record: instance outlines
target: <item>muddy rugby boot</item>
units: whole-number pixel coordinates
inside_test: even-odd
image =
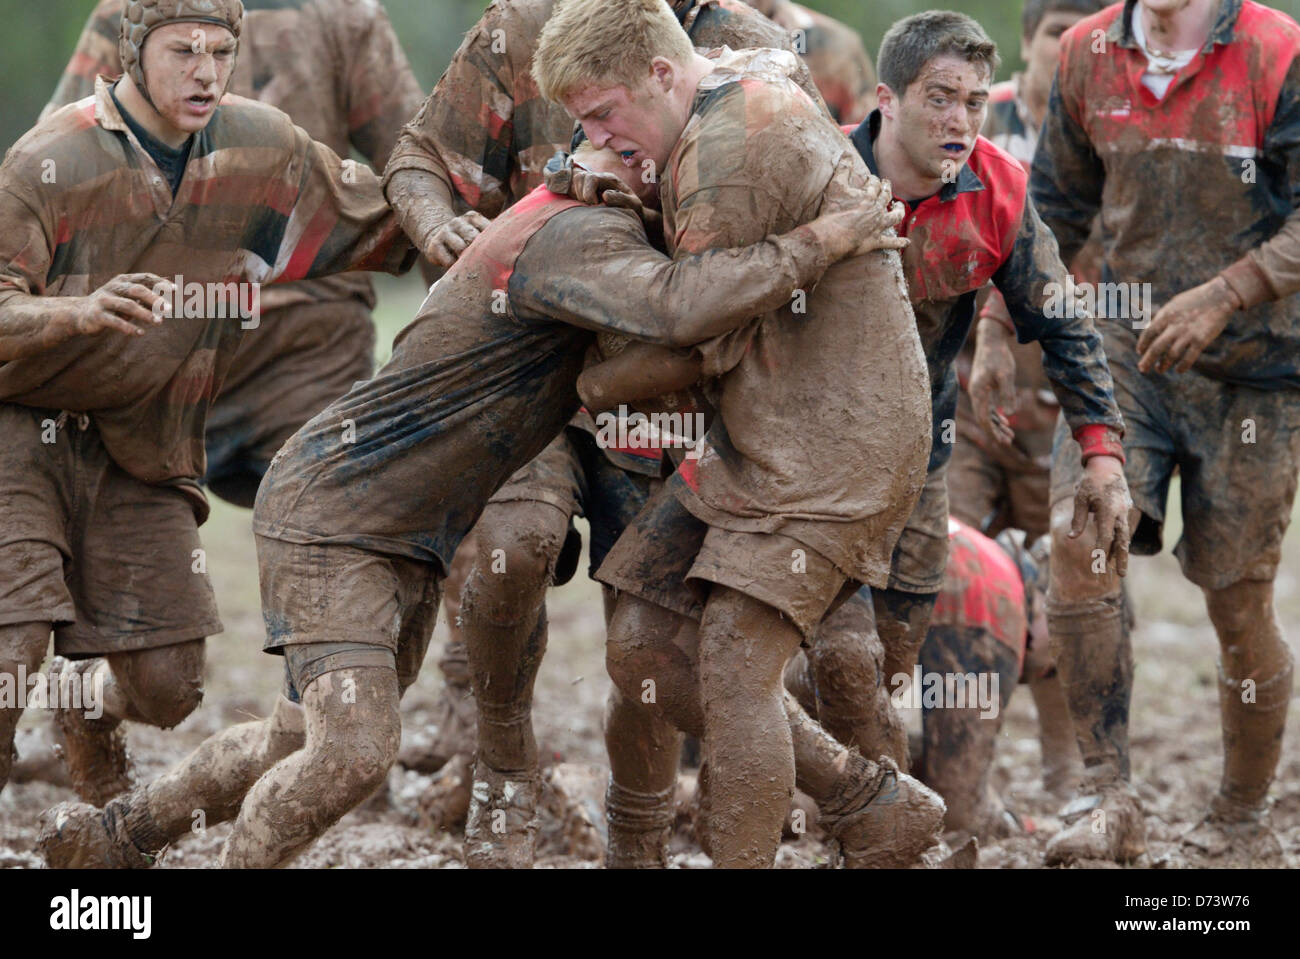
[[[1065,865],[1081,860],[1098,860],[1122,863],[1132,862],[1146,852],[1146,828],[1140,799],[1131,785],[1123,780],[1111,780],[1084,786],[1088,791],[1066,805],[1060,815],[1066,827],[1049,841],[1046,852],[1046,865]]]
[[[120,720],[106,717],[88,719],[83,708],[60,707],[55,712],[57,750],[67,768],[73,788],[83,800],[97,807],[104,807],[109,800],[131,788],[130,760]],[[50,666],[50,685],[59,684],[65,671],[79,671],[83,679],[99,660],[87,660],[80,663],[71,663],[57,656]]]
[[[464,853],[468,868],[506,868],[529,869],[533,866],[539,821],[537,810],[541,786],[539,777],[514,778],[492,769],[480,760],[475,763],[470,805],[466,823]]]
[[[922,854],[939,843],[946,807],[941,797],[918,780],[901,772],[891,759],[883,756],[876,765],[853,753],[851,760],[856,769],[856,791],[851,787],[846,796],[823,807],[820,822],[832,842],[832,865],[847,868],[901,868],[923,863]]]
[[[1284,865],[1286,857],[1281,840],[1271,827],[1267,804],[1251,807],[1236,803],[1221,795],[1216,795],[1206,816],[1179,839],[1185,856],[1201,856],[1207,866],[1273,867]]]
[[[147,868],[156,862],[157,856],[142,851],[132,842],[127,829],[128,807],[119,801],[102,810],[81,802],[63,802],[43,812],[40,817],[37,845],[49,869],[132,869]]]
[[[617,785],[611,778],[606,793],[606,815],[608,826],[608,843],[606,848],[605,867],[612,869],[651,869],[666,868],[668,863],[668,847],[676,820],[675,797],[676,785],[660,793],[637,792]]]

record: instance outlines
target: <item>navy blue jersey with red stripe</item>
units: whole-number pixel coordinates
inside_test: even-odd
[[[1087,315],[1049,317],[1052,284],[1064,285],[1066,275],[1055,242],[1028,197],[1026,171],[1016,159],[981,136],[954,182],[945,183],[938,193],[911,204],[898,232],[913,241],[904,254],[904,269],[931,378],[934,430],[930,470],[940,468],[951,456],[958,391],[955,360],[971,328],[978,291],[990,280],[1002,293],[1021,342],[1037,341],[1042,345],[1044,369],[1073,432],[1105,433],[1108,427],[1122,434],[1123,422],[1114,399],[1112,381],[1095,325]],[[873,172],[880,176],[873,147],[882,120],[878,110],[848,134]]]
[[[1061,59],[1032,172],[1032,195],[1068,260],[1083,243],[1099,210],[1105,262],[1103,280],[1151,285],[1154,310],[1179,293],[1222,275],[1245,304],[1194,365],[1204,375],[1257,388],[1300,389],[1300,274],[1300,26],[1284,14],[1251,0],[1223,0],[1206,44],[1174,78],[1162,99],[1140,82],[1149,62],[1130,29],[1135,0],[1127,0],[1079,22],[1062,37]]]

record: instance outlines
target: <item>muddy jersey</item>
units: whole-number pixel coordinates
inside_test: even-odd
[[[873,64],[857,31],[834,18],[787,0],[778,0],[773,9],[772,19],[792,36],[795,49],[803,58],[833,118],[841,124],[856,124],[862,121],[876,105],[877,75]]]
[[[555,0],[494,0],[463,42],[437,86],[413,120],[402,131],[386,172],[385,183],[399,170],[416,169],[440,178],[462,205],[492,219],[542,182],[545,165],[556,152],[569,150],[575,124],[562,106],[547,102],[538,91],[531,68],[538,37],[553,8]],[[791,46],[782,30],[738,0],[678,0],[671,4],[697,48]]]
[[[148,272],[187,283],[181,311],[199,318],[171,317],[137,337],[108,332],[75,337],[37,355],[0,363],[0,399],[30,406],[90,412],[111,456],[122,468],[147,484],[194,479],[204,474],[204,419],[245,331],[237,309],[249,305],[249,284],[293,281],[351,270],[403,271],[416,256],[381,194],[377,178],[366,167],[348,166],[326,146],[314,141],[279,110],[227,93],[207,126],[193,136],[188,165],[176,195],[115,108],[107,83],[99,79],[94,96],[55,111],[13,145],[0,171],[0,308],[15,295],[86,296],[120,273]]]
[[[888,554],[919,491],[929,444],[927,379],[896,252],[877,251],[835,264],[815,288],[800,291],[784,305],[734,333],[700,346],[711,398],[718,411],[698,461],[687,461],[680,470],[682,505],[708,525],[737,532],[782,533],[813,548],[851,578],[878,583],[888,569]],[[786,51],[762,50],[719,54],[715,71],[701,82],[691,114],[661,182],[666,241],[676,257],[746,243],[789,229],[843,203],[859,200],[870,177],[865,165],[826,114],[790,78],[798,62]]]
[[[934,440],[929,468],[937,469],[950,459],[952,446],[944,437],[955,417],[958,395],[955,361],[973,322],[977,294],[990,280],[1002,294],[1022,342],[1037,340],[1043,348],[1043,366],[1074,434],[1086,438],[1085,450],[1118,454],[1123,427],[1101,341],[1092,320],[1085,316],[1051,318],[1049,284],[1066,284],[1066,274],[1053,239],[1028,196],[1026,174],[1020,163],[981,136],[953,182],[945,183],[938,193],[909,205],[898,231],[912,241],[902,257],[912,304],[929,367],[933,402]],[[879,171],[873,148],[882,122],[878,111],[851,132],[851,139],[874,173]]]
[[[245,0],[243,28],[229,92],[279,107],[311,136],[344,158],[354,149],[381,173],[401,129],[419,108],[424,96],[379,0]],[[117,45],[123,0],[102,0],[92,12],[45,113],[93,94],[95,76],[118,77],[123,73]],[[357,298],[373,309],[375,298],[370,279],[360,272],[281,285],[265,291],[262,308],[268,310],[297,303]]]
[[[261,486],[253,524],[258,534],[297,543],[339,543],[441,564],[443,569],[495,490],[546,446],[578,408],[576,380],[596,331],[608,331],[655,343],[684,346],[680,324],[689,316],[710,317],[711,330],[724,329],[777,304],[827,265],[821,247],[804,231],[762,242],[743,250],[719,251],[674,262],[651,246],[639,219],[627,211],[584,205],[540,187],[493,222],[432,289],[415,320],[398,335],[391,360],[368,383],[360,384],[307,424],[278,454]]]
[[[949,550],[942,589],[937,598],[930,626],[968,627],[982,630],[1010,649],[1017,658],[1017,676],[1023,663],[1028,635],[1025,588],[1021,573],[1013,560],[997,542],[954,518],[949,518]]]
[[[1127,0],[1079,22],[1062,37],[1060,63],[1031,176],[1034,200],[1068,260],[1082,246],[1094,217],[1100,211],[1105,281],[1150,284],[1154,311],[1178,294],[1222,275],[1246,305],[1197,359],[1195,369],[1214,379],[1264,389],[1300,389],[1300,274],[1300,26],[1283,13],[1249,0],[1222,0],[1207,43],[1175,77],[1161,100],[1140,82],[1149,62],[1129,28],[1136,0]]]

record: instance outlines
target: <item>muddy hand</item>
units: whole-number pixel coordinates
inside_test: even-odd
[[[878,179],[868,185],[863,201],[822,215],[804,226],[815,235],[831,262],[881,249],[904,249],[908,243],[907,239],[892,235],[883,235],[901,222],[904,212],[901,203],[890,204],[891,198],[887,186],[882,188]]]
[[[632,209],[639,213],[642,207],[641,200],[631,193],[627,185],[619,176],[610,173],[591,171],[574,162],[571,172],[571,182],[569,196],[587,205],[598,205],[602,203],[612,206],[619,206]]]
[[[1004,411],[1015,406],[1016,398],[1015,388],[1016,364],[1010,345],[1010,333],[996,320],[988,319],[977,327],[976,344],[970,379],[969,391],[977,423],[1000,445],[1010,446],[1016,436]]]
[[[1121,577],[1126,575],[1131,535],[1129,519],[1132,503],[1121,463],[1115,456],[1092,456],[1085,468],[1085,474],[1076,493],[1073,516],[1069,535],[1072,540],[1082,534],[1090,513],[1095,517],[1097,533],[1096,548],[1102,551]]]
[[[152,273],[119,274],[88,296],[76,298],[74,306],[66,320],[70,335],[85,335],[110,330],[129,335],[142,335],[147,327],[161,323],[170,313],[174,284]]]
[[[448,221],[432,237],[424,254],[432,263],[444,268],[451,267],[479,234],[483,232],[489,224],[488,219],[473,210],[466,214]]]
[[[901,224],[906,215],[906,209],[903,203],[893,200],[892,187],[889,181],[873,177],[866,189],[866,197],[856,211],[865,218],[861,227],[866,231],[863,240],[854,251],[854,255],[861,255],[875,250],[884,249],[903,250],[909,245],[910,240],[886,231],[893,231]]]
[[[1187,372],[1207,347],[1222,331],[1231,317],[1242,305],[1235,293],[1220,276],[1210,281],[1178,295],[1162,307],[1138,339],[1139,371],[1164,373],[1174,367],[1178,373]]]

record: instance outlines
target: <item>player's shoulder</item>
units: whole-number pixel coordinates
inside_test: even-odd
[[[387,13],[380,0],[253,0],[245,3],[246,12],[255,22],[261,13],[296,11],[300,13],[315,12],[321,21],[344,31],[366,28],[378,20],[387,19]]]
[[[695,46],[705,48],[727,46],[737,50],[768,47],[783,50],[792,50],[792,41],[788,32],[776,23],[759,13],[742,0],[708,0],[690,23],[690,35]]]
[[[556,0],[494,0],[485,9],[480,19],[479,23],[489,30],[496,27],[507,29],[513,28],[529,31],[533,37],[537,36],[553,12]]]
[[[289,115],[275,105],[228,92],[221,99],[219,107],[206,129],[217,147],[230,146],[262,146],[287,148],[299,139],[308,135],[297,126]]]
[[[21,136],[5,153],[4,166],[12,174],[20,175],[27,173],[42,174],[46,159],[52,161],[57,166],[62,158],[76,156],[90,150],[90,142],[104,132],[95,119],[96,97],[91,95],[52,111]]]
[[[750,112],[750,123],[760,123],[783,110],[796,111],[807,109],[811,101],[798,85],[796,78],[802,66],[796,55],[786,50],[771,48],[713,50],[710,55],[715,62],[715,70],[700,83],[701,106],[717,108],[724,103]]]
[[[988,185],[992,184],[1003,189],[1013,188],[1023,192],[1028,182],[1028,174],[1023,165],[1019,160],[981,134],[977,139],[968,163],[977,175]]]
[[[1288,63],[1300,54],[1300,24],[1282,11],[1251,0],[1244,0],[1234,28],[1234,41],[1245,41],[1260,49],[1261,53],[1268,58],[1266,62],[1275,62],[1280,58],[1283,63]]]

